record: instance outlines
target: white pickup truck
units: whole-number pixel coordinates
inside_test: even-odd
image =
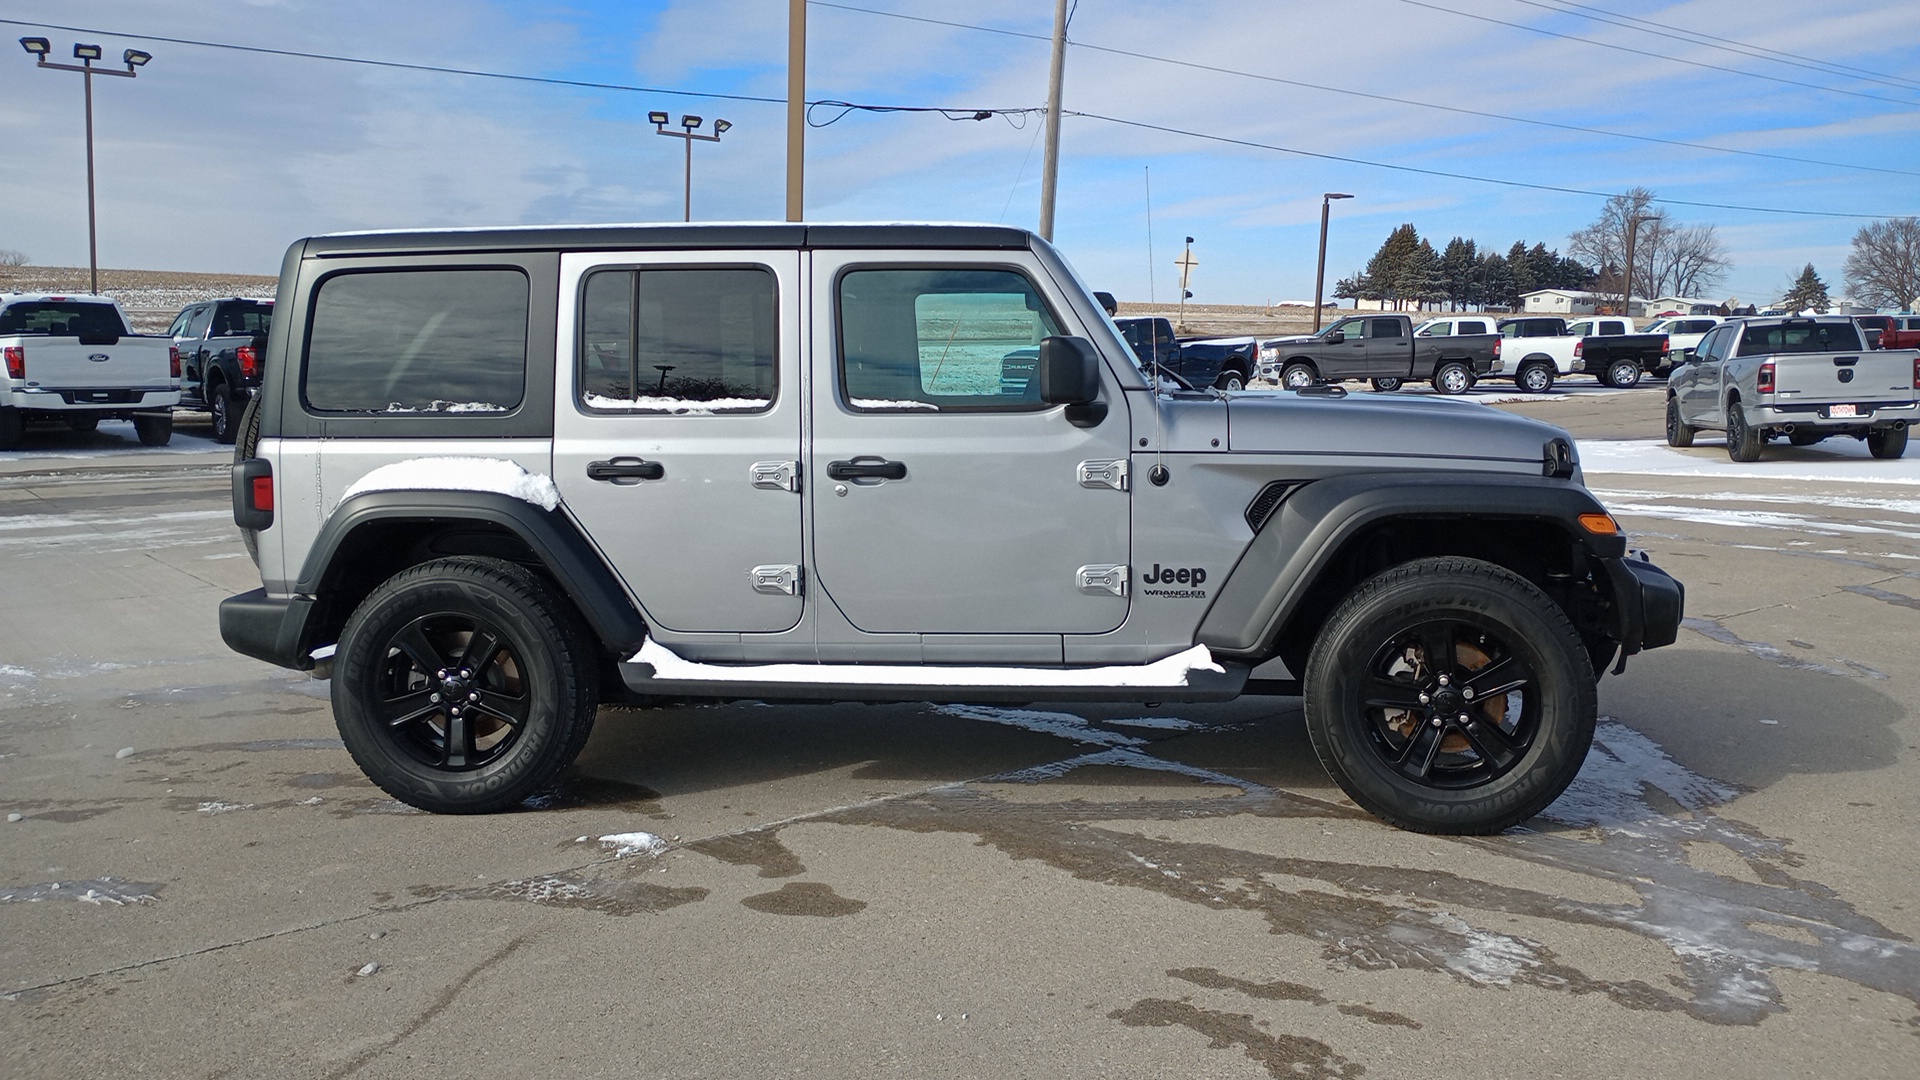
[[[1557,316],[1523,316],[1500,320],[1498,331],[1505,339],[1504,358],[1518,388],[1531,392],[1547,392],[1557,377],[1582,372],[1592,374],[1603,385],[1624,389],[1637,385],[1644,373],[1668,369],[1668,342],[1665,334],[1635,334],[1631,323],[1621,318],[1592,317],[1569,324]]]
[[[1686,362],[1693,356],[1700,342],[1712,329],[1726,321],[1723,317],[1708,315],[1680,315],[1661,318],[1645,327],[1643,332],[1667,334],[1669,344],[1669,369],[1653,372],[1664,376],[1670,372],[1671,366]]]
[[[180,399],[178,359],[168,339],[133,335],[118,303],[106,297],[85,295],[0,294],[0,358],[4,358],[5,381],[0,383],[0,450],[19,449],[28,420],[57,420],[80,432],[93,429],[103,419],[131,419],[142,445],[159,446],[171,440],[171,409]]]

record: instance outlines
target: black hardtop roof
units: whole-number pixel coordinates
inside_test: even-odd
[[[752,223],[748,224],[649,224],[520,226],[470,229],[369,231],[315,236],[304,241],[307,256],[356,256],[380,253],[452,253],[506,251],[786,249],[803,248],[975,249],[1024,250],[1033,247],[1037,239],[1028,230],[994,225]]]

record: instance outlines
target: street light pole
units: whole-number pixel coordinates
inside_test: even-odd
[[[1625,254],[1626,266],[1621,315],[1631,321],[1631,294],[1633,290],[1632,276],[1634,272],[1636,237],[1639,224],[1644,221],[1658,220],[1656,215],[1629,215]]]
[[[649,112],[649,121],[656,125],[656,134],[680,138],[685,141],[684,204],[683,221],[691,222],[691,180],[692,146],[693,141],[718,142],[723,134],[733,125],[725,119],[716,119],[712,135],[699,134],[697,130],[704,122],[700,116],[683,115],[680,122],[685,131],[667,130],[668,114],[660,111]]]
[[[137,68],[152,60],[151,54],[140,50],[127,49],[122,55],[127,71],[93,68],[92,63],[103,55],[100,45],[78,44],[73,45],[73,56],[81,61],[79,65],[50,62],[47,57],[50,52],[50,42],[46,38],[26,37],[19,39],[23,49],[36,58],[36,66],[47,69],[78,72],[83,75],[84,89],[90,284],[90,291],[98,295],[97,218],[93,132],[92,79],[95,74],[132,78],[137,76]]]
[[[1322,317],[1322,303],[1326,249],[1330,211],[1330,204],[1332,200],[1353,198],[1352,194],[1340,193],[1324,193],[1319,240],[1319,251],[1316,274],[1313,329],[1316,334],[1321,327]]]

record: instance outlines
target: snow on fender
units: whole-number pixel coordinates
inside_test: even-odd
[[[342,497],[342,501],[364,492],[402,490],[445,490],[487,492],[507,495],[551,511],[559,505],[560,495],[552,479],[545,474],[531,473],[518,463],[508,459],[452,456],[407,459],[375,468],[349,486]]]

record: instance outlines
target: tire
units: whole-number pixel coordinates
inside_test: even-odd
[[[590,734],[596,711],[596,664],[590,636],[569,604],[529,571],[502,560],[454,557],[413,566],[380,584],[352,613],[339,639],[332,682],[332,700],[337,726],[350,754],[372,781],[401,802],[436,813],[486,813],[512,807],[537,790],[574,759]]]
[[[1436,371],[1432,380],[1433,388],[1440,394],[1452,396],[1466,393],[1473,385],[1472,373],[1466,365],[1456,361],[1450,361],[1442,364]]]
[[[1317,371],[1312,365],[1304,362],[1293,362],[1286,365],[1282,371],[1279,380],[1283,388],[1295,390],[1306,388],[1318,381]]]
[[[15,450],[20,448],[24,434],[24,418],[21,412],[13,407],[0,407],[0,450]]]
[[[1551,390],[1555,380],[1556,372],[1551,366],[1537,362],[1523,365],[1515,374],[1515,385],[1528,393],[1544,393]]]
[[[257,393],[250,398],[237,423],[238,437],[235,442],[234,463],[238,464],[254,457],[259,444],[261,423],[261,395]],[[258,566],[259,560],[257,531],[242,528],[241,537],[249,558]]]
[[[1749,426],[1744,417],[1744,411],[1738,400],[1729,402],[1726,408],[1726,438],[1728,454],[1731,460],[1737,462],[1754,462],[1760,459],[1763,441],[1758,430]]]
[[[1639,364],[1631,360],[1618,360],[1609,364],[1602,373],[1601,381],[1612,388],[1629,389],[1639,384],[1643,373]]]
[[[173,427],[171,414],[138,414],[133,417],[133,424],[140,443],[144,446],[155,447],[167,445],[171,439]]]
[[[1243,390],[1245,386],[1244,378],[1239,371],[1225,371],[1215,381],[1215,388],[1225,391],[1236,391]]]
[[[1824,440],[1827,436],[1816,429],[1801,428],[1791,432],[1788,436],[1788,440],[1791,445],[1798,447],[1812,446]]]
[[[1697,429],[1686,424],[1682,419],[1677,398],[1669,395],[1666,406],[1666,442],[1670,447],[1684,448],[1693,446]]]
[[[1480,834],[1496,832],[1532,817],[1560,796],[1585,762],[1597,716],[1595,673],[1588,650],[1561,608],[1531,583],[1494,563],[1458,557],[1419,559],[1388,570],[1353,589],[1323,627],[1309,657],[1304,680],[1306,724],[1316,754],[1336,782],[1364,809],[1401,828],[1427,833]],[[1426,656],[1450,652],[1450,662],[1428,665]]]
[[[1909,429],[1904,427],[1899,429],[1881,428],[1869,430],[1866,440],[1871,455],[1878,459],[1897,459],[1903,456],[1909,440]]]
[[[229,396],[224,383],[216,382],[206,386],[205,395],[211,420],[212,434],[218,444],[232,444],[237,440],[239,413],[244,410],[244,405]]]
[[[64,418],[65,423],[69,430],[79,433],[90,433],[96,431],[101,419],[96,415],[71,415]]]
[[[1370,380],[1371,388],[1378,392],[1393,392],[1398,390],[1405,384],[1401,378],[1377,378]]]

